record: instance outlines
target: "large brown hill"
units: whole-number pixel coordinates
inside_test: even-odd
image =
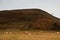
[[[55,30],[59,30],[60,28],[60,19],[55,17],[47,12],[44,11],[40,9],[17,9],[19,10],[15,9],[17,10],[8,10],[0,11],[0,29],[37,29],[48,30],[52,30],[50,29]]]

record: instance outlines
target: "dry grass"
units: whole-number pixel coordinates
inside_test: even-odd
[[[36,32],[38,31],[0,31],[0,40],[60,40],[60,36],[59,32],[53,32],[49,31],[51,32],[41,31]]]

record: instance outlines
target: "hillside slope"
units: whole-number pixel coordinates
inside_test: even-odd
[[[8,10],[0,11],[0,29],[23,29],[21,28],[26,29],[40,29],[45,30],[56,29],[57,31],[58,27],[60,30],[60,19],[57,18],[46,12],[40,9],[19,9],[17,10]]]

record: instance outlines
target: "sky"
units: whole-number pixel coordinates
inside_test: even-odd
[[[19,9],[25,9],[36,8],[41,9],[53,15],[54,16],[55,16],[59,18],[60,18],[60,0],[0,0],[0,12],[2,10],[6,10]]]

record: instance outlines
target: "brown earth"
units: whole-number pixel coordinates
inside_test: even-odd
[[[17,9],[19,10],[15,9],[17,10],[8,10],[0,11],[0,29],[35,29],[33,30],[37,29],[42,30],[40,29],[45,30],[60,30],[60,19],[55,17],[47,12],[44,11],[40,9]]]

